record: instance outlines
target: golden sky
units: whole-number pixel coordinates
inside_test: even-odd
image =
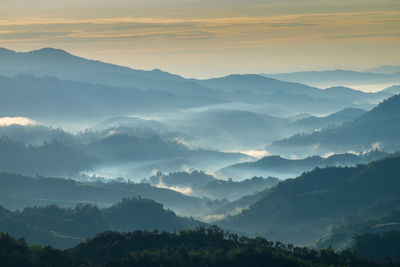
[[[270,73],[317,69],[332,69],[339,68],[364,69],[379,65],[398,65],[400,61],[400,0],[394,0],[273,0],[136,0],[29,0],[0,0],[0,46],[19,51],[25,51],[46,47],[60,48],[81,56],[142,69],[158,68],[188,77],[206,77],[219,76],[230,73]]]

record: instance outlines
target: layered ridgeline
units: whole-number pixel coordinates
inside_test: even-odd
[[[57,178],[39,177],[41,176],[31,177],[23,176],[14,174],[0,173],[0,204],[11,210],[21,209],[31,206],[42,206],[51,204],[55,204],[61,207],[74,207],[80,203],[96,205],[102,207],[111,206],[119,201],[123,198],[140,196],[144,198],[152,199],[162,204],[167,208],[173,210],[180,215],[187,216],[201,216],[208,213],[210,209],[218,208],[227,202],[211,201],[210,199],[193,197],[185,195],[170,189],[153,187],[149,184],[144,183],[120,182],[116,181],[104,182],[79,182],[72,180]]]
[[[299,244],[311,244],[321,237],[329,233],[331,227],[345,218],[356,214],[373,205],[394,199],[398,199],[400,194],[398,174],[400,170],[400,157],[391,157],[367,164],[354,167],[330,167],[322,169],[318,168],[310,172],[304,173],[296,179],[289,179],[266,191],[262,198],[238,215],[229,217],[217,223],[225,228],[256,235],[262,235],[274,240],[293,242]],[[381,215],[393,209],[393,205],[382,205],[376,212]]]
[[[267,147],[267,150],[273,153],[287,154],[306,155],[312,154],[341,153],[351,150],[357,152],[369,150],[372,148],[382,148],[388,151],[394,151],[400,149],[400,141],[398,137],[400,134],[400,95],[396,95],[383,101],[375,108],[351,121],[332,128],[328,128],[309,134],[298,134],[288,138],[278,141]]]
[[[347,70],[316,71],[307,71],[290,73],[268,74],[263,74],[263,75],[285,81],[296,82],[325,87],[335,85],[373,85],[380,86],[381,84],[400,83],[400,66],[391,66],[391,68],[386,67],[386,69],[369,69],[362,72]]]
[[[39,125],[20,125],[0,126],[0,156],[2,160],[0,164],[0,171],[29,175],[66,176],[79,178],[82,172],[106,173],[115,178],[117,173],[131,179],[141,179],[149,176],[154,169],[166,172],[187,168],[206,169],[216,169],[234,163],[252,159],[248,156],[240,153],[227,153],[214,150],[192,149],[178,141],[182,134],[166,131],[157,131],[151,128],[145,128],[154,125],[144,120],[140,120],[140,125],[128,127],[119,126],[96,130],[92,129],[74,134],[66,132],[60,129],[55,129]]]
[[[237,107],[238,102],[249,111],[261,110],[285,115],[302,112],[315,113],[330,113],[348,107],[359,107],[368,108],[388,94],[369,94],[347,88],[348,92],[356,94],[357,98],[338,98],[338,94],[301,84],[281,81],[257,75],[232,75],[220,78],[204,80],[188,79],[159,70],[143,71],[86,59],[74,56],[62,50],[46,48],[24,53],[19,53],[4,49],[0,49],[0,84],[2,88],[1,99],[8,99],[1,102],[3,113],[24,116],[31,116],[36,119],[59,120],[60,118],[72,120],[78,117],[82,119],[99,119],[131,113],[150,113],[224,103],[230,107],[233,101]],[[21,96],[31,101],[21,103]]]
[[[7,266],[155,266],[264,266],[289,267],[306,266],[310,267],[317,266],[321,267],[330,266],[363,266],[367,267],[390,266],[399,266],[399,264],[388,261],[377,262],[360,258],[348,251],[338,254],[331,249],[320,250],[320,251],[283,244],[279,242],[269,242],[262,238],[250,238],[229,234],[216,227],[206,229],[200,228],[193,230],[180,231],[179,233],[137,231],[130,233],[107,232],[100,234],[73,248],[63,251],[54,249],[50,247],[30,246],[23,240],[17,240],[6,234],[0,234],[0,261]]]
[[[110,207],[100,209],[96,206],[86,205],[79,205],[74,208],[60,208],[54,205],[39,207],[28,207],[20,211],[12,212],[0,206],[0,225],[1,231],[9,233],[15,237],[24,239],[31,243],[43,245],[51,245],[60,248],[71,247],[101,232],[109,230],[115,230],[124,232],[138,230],[146,230],[153,231],[154,229],[168,231],[179,230],[197,227],[204,224],[197,221],[176,216],[174,212],[164,209],[163,205],[151,200],[139,198],[126,199]]]
[[[100,159],[94,155],[90,155],[78,149],[73,148],[58,141],[54,141],[40,145],[27,145],[23,143],[11,140],[4,136],[0,138],[0,170],[3,171],[31,175],[75,175],[83,171],[87,171],[93,168],[95,165],[100,163]]]
[[[335,154],[327,157],[315,156],[299,159],[288,159],[278,156],[267,156],[259,160],[252,162],[240,163],[225,167],[219,170],[217,174],[227,177],[239,179],[240,177],[263,176],[263,177],[272,176],[283,178],[295,177],[306,171],[310,171],[316,167],[339,166],[353,166],[364,163],[368,163],[374,160],[380,159],[390,155],[390,153],[378,150],[372,150],[358,155],[353,153]]]
[[[159,186],[182,191],[193,196],[202,197],[206,197],[214,199],[226,199],[230,201],[238,199],[247,195],[253,194],[256,192],[261,191],[276,185],[279,181],[279,179],[272,177],[265,178],[261,177],[254,177],[238,181],[217,179],[213,176],[200,171],[194,170],[190,172],[185,172],[183,171],[166,174],[159,172],[155,175],[141,181],[148,182],[155,186]]]

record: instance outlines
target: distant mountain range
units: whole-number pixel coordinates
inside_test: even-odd
[[[379,104],[378,106],[349,122],[344,123],[340,125],[309,134],[298,134],[286,139],[274,142],[266,149],[274,153],[278,152],[282,155],[290,155],[294,154],[299,155],[322,154],[333,152],[336,153],[342,153],[351,150],[358,152],[369,150],[372,148],[382,148],[389,151],[397,151],[400,147],[400,141],[398,137],[400,134],[400,95],[396,95]]]
[[[343,70],[313,71],[308,71],[288,73],[272,74],[263,74],[264,76],[281,80],[283,81],[296,82],[317,86],[331,86],[348,85],[346,86],[357,85],[390,84],[396,84],[400,83],[400,66],[394,66],[392,67],[370,69],[364,72],[360,72],[349,70]]]
[[[380,159],[388,156],[390,153],[376,150],[359,155],[346,153],[347,154],[336,154],[325,158],[318,156],[313,156],[302,159],[288,159],[277,156],[268,156],[254,162],[240,163],[220,169],[217,173],[226,177],[235,178],[257,176],[264,176],[262,177],[272,176],[284,178],[299,176],[303,171],[309,171],[317,167],[336,166],[353,166],[364,163],[368,163],[374,160]]]
[[[281,114],[290,114],[302,112],[315,113],[330,113],[349,107],[371,108],[373,104],[391,94],[368,94],[347,88],[348,94],[342,98],[343,92],[333,93],[340,89],[323,90],[298,83],[286,82],[257,75],[230,75],[225,77],[205,80],[188,79],[159,70],[147,71],[137,70],[74,56],[65,51],[51,48],[45,48],[29,52],[20,53],[5,49],[0,49],[0,85],[3,89],[0,96],[8,101],[1,101],[3,115],[18,115],[36,118],[70,118],[105,119],[123,114],[146,113],[219,104],[241,103],[248,105],[247,111],[264,110]],[[22,103],[20,96],[31,100]]]

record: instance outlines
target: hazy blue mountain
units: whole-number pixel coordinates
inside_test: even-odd
[[[41,145],[27,145],[23,143],[11,140],[6,137],[0,137],[0,171],[17,173],[29,175],[53,175],[57,176],[68,175],[76,175],[83,171],[91,170],[99,161],[98,158],[68,146],[58,141],[54,141],[49,143],[45,143]]]
[[[351,121],[365,113],[366,111],[362,109],[351,108],[347,108],[331,114],[324,116],[319,117],[315,116],[311,116],[295,121],[295,125],[299,126],[305,130],[308,131],[318,130],[329,126],[333,126],[341,124],[345,122]]]
[[[354,103],[371,103],[376,104],[378,100],[379,101],[383,99],[381,95],[378,93],[369,93],[347,87],[341,86],[334,86],[325,89],[322,91],[323,97],[342,101],[351,101]]]
[[[400,72],[400,66],[390,65],[384,65],[382,66],[371,68],[364,70],[364,72],[378,73],[385,74],[393,74],[397,72]]]
[[[98,131],[106,130],[112,128],[122,128],[120,127],[130,128],[149,129],[157,131],[165,131],[169,128],[166,125],[158,121],[154,120],[149,120],[131,116],[116,116],[118,117],[113,117],[105,120],[93,126],[92,129]]]
[[[390,74],[375,73],[369,72],[360,72],[348,70],[339,70],[317,71],[308,71],[288,73],[272,74],[265,74],[265,76],[285,81],[294,82],[317,85],[330,84],[342,85],[346,84],[350,85],[371,84],[379,84],[396,83],[400,81],[400,73],[398,72]]]
[[[393,86],[386,88],[381,92],[392,94],[394,95],[396,94],[400,94],[400,85],[393,85]]]
[[[106,63],[95,60],[89,60],[81,57],[75,56],[61,49],[45,48],[28,52],[16,52],[8,49],[0,48],[0,71],[3,72],[12,71],[18,74],[29,74],[41,76],[51,76],[72,79],[95,73],[95,74],[118,73],[135,75],[147,77],[155,79],[184,80],[180,76],[161,71],[156,69],[151,71],[136,70],[128,67],[124,67],[113,64]]]
[[[309,244],[320,237],[329,233],[329,229],[334,223],[354,214],[377,202],[398,197],[400,192],[398,173],[400,169],[400,157],[390,157],[367,165],[358,165],[354,167],[330,167],[322,169],[318,168],[308,173],[303,173],[300,177],[284,181],[272,188],[265,191],[264,197],[237,215],[229,217],[222,221],[218,222],[218,224],[229,229],[266,236],[271,240],[277,240],[296,243]],[[382,206],[380,210],[381,214],[388,212],[393,206],[388,207]]]
[[[364,103],[375,102],[383,98],[379,94],[367,93],[357,90],[341,86],[331,87],[323,90],[310,86],[305,85],[303,81],[299,81],[287,79],[285,75],[294,75],[298,73],[289,74],[278,74],[269,76],[252,74],[242,75],[230,75],[225,77],[199,81],[205,86],[230,92],[250,92],[257,95],[268,95],[278,93],[286,93],[294,95],[302,95],[314,98],[321,98],[327,100],[327,99],[346,102],[349,103]],[[320,81],[330,81],[333,80],[324,76]],[[315,78],[315,72],[312,72],[308,75]],[[302,72],[297,75],[305,74]],[[353,74],[357,72],[349,72]],[[400,82],[400,74],[398,79]]]
[[[244,179],[240,181],[225,180],[217,179],[211,175],[205,173],[201,171],[194,170],[190,172],[177,172],[166,174],[159,172],[155,175],[144,181],[148,181],[153,185],[161,185],[171,187],[176,187],[188,190],[191,195],[199,197],[207,197],[213,199],[225,199],[232,201],[276,185],[279,181],[279,179],[271,177],[266,178],[258,177],[254,177],[250,179]]]
[[[188,148],[175,142],[166,142],[156,135],[153,135],[145,137],[139,137],[130,135],[116,134],[115,135],[111,135],[101,140],[90,143],[85,150],[92,154],[102,158],[105,160],[118,161],[143,160],[152,160],[183,156],[188,152]]]
[[[253,176],[272,176],[284,178],[293,177],[301,174],[302,172],[311,170],[316,167],[337,166],[353,166],[357,164],[365,163],[385,157],[390,154],[383,151],[375,150],[359,155],[349,153],[332,155],[326,158],[318,156],[313,156],[301,159],[287,159],[280,156],[268,156],[254,162],[239,163],[221,169],[217,173],[226,177],[239,178]]]
[[[100,119],[135,112],[146,112],[150,113],[162,110],[172,110],[186,107],[193,107],[211,104],[220,103],[221,101],[211,97],[178,96],[164,91],[142,90],[125,87],[116,87],[104,85],[99,85],[73,81],[63,81],[49,77],[39,78],[31,76],[19,76],[12,78],[0,77],[0,85],[2,89],[0,95],[0,103],[2,107],[0,116],[22,116],[29,117],[34,119],[41,118],[57,120],[64,119]]]
[[[11,103],[4,103],[4,112],[23,114],[34,116],[53,114],[66,117],[81,116],[99,119],[136,113],[146,113],[172,109],[193,107],[224,103],[243,103],[252,105],[247,110],[255,108],[271,111],[286,115],[292,115],[300,112],[317,113],[330,113],[348,107],[356,107],[369,108],[371,100],[375,102],[383,95],[366,95],[361,98],[335,98],[323,90],[297,83],[286,82],[257,75],[230,75],[225,77],[205,80],[187,79],[158,70],[148,71],[143,71],[76,57],[62,50],[46,48],[39,50],[23,53],[18,53],[3,49],[0,53],[0,74],[11,77],[18,76],[8,80],[4,77],[0,78],[0,85],[7,89],[0,96],[9,98]],[[23,106],[16,100],[21,94],[33,100]],[[44,112],[37,108],[38,104],[46,108]],[[41,79],[32,77],[32,75],[42,77]]]
[[[238,149],[244,149],[248,147],[261,147],[268,143],[281,138],[295,133],[297,129],[293,127],[291,119],[282,118],[260,114],[248,111],[229,109],[209,109],[204,111],[189,113],[184,117],[175,121],[169,122],[180,132],[182,132],[193,138],[188,141],[192,144],[199,147],[212,147],[223,150]]]
[[[0,126],[0,136],[5,136],[10,139],[19,142],[27,144],[36,145],[40,145],[46,142],[49,143],[55,140],[56,141],[66,144],[70,144],[75,142],[75,137],[71,134],[66,132],[59,128],[53,128],[41,125],[20,125],[14,124],[7,126]]]
[[[311,96],[318,96],[320,89],[308,86],[303,84],[297,83],[290,83],[274,79],[269,78],[254,74],[247,74],[243,75],[235,74],[234,75],[230,75],[223,77],[197,81],[206,86],[211,88],[223,90],[229,92],[241,91],[246,92],[250,92],[256,94],[270,94],[280,92],[284,92],[294,94],[301,94]]]
[[[74,208],[60,208],[56,205],[52,205],[41,207],[28,207],[16,212],[8,211],[1,207],[3,211],[0,215],[0,226],[3,232],[7,232],[18,238],[25,238],[28,242],[44,246],[51,245],[58,248],[66,248],[71,247],[101,232],[112,230],[124,232],[142,230],[155,231],[153,230],[169,231],[193,228],[205,224],[192,220],[178,217],[173,211],[163,209],[163,205],[151,200],[141,198],[131,199],[127,198],[110,207],[99,209],[98,207],[89,205],[79,205]]]
[[[200,169],[214,170],[230,164],[252,159],[253,158],[241,153],[220,152],[216,150],[196,149],[192,149],[184,145],[173,139],[165,139],[152,132],[145,132],[141,135],[133,135],[129,133],[116,133],[86,144],[78,146],[79,149],[89,154],[102,159],[102,164],[95,167],[93,171],[100,174],[112,172],[117,173],[121,176],[133,178],[139,180],[150,175],[155,169],[164,172],[173,172],[179,170],[185,170],[189,168]]]
[[[55,204],[61,207],[74,207],[78,204],[87,204],[96,205],[100,207],[108,207],[118,202],[123,198],[140,196],[144,198],[152,199],[163,204],[166,208],[171,209],[178,214],[185,216],[202,216],[207,213],[209,209],[213,209],[220,205],[218,202],[213,202],[208,199],[203,199],[187,196],[169,189],[152,187],[148,184],[138,183],[116,182],[80,182],[58,178],[49,178],[38,176],[33,178],[14,174],[4,173],[0,173],[0,204],[6,208],[12,210],[21,209],[31,206],[41,206]]]
[[[26,52],[16,52],[4,49],[0,49],[0,73],[9,76],[24,74],[34,75],[39,77],[46,76],[56,77],[63,80],[72,80],[121,87],[133,87],[141,89],[163,90],[181,94],[201,96],[206,96],[212,94],[216,95],[218,92],[202,86],[198,84],[185,79],[177,75],[172,74],[156,69],[151,71],[137,70],[134,69],[87,59],[75,56],[63,50],[51,48],[43,48],[43,49]]]
[[[290,155],[294,154],[298,155],[323,154],[331,152],[339,153],[343,153],[350,150],[357,151],[364,151],[378,147],[390,151],[397,151],[400,147],[400,141],[398,137],[400,133],[400,95],[396,95],[380,103],[377,107],[349,122],[333,127],[309,134],[298,134],[286,139],[275,142],[266,149],[274,154],[278,152],[283,155]]]

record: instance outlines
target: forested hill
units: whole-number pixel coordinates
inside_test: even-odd
[[[295,242],[299,244],[310,244],[317,238],[326,234],[332,224],[346,217],[351,216],[375,203],[394,198],[398,199],[400,195],[400,157],[389,157],[382,160],[376,161],[366,165],[359,165],[355,167],[330,167],[322,169],[318,168],[306,173],[295,179],[289,179],[280,183],[276,187],[266,191],[265,196],[240,214],[228,218],[218,223],[225,228],[250,233],[261,233],[270,239],[275,240]],[[388,212],[389,207],[383,205],[380,210],[381,213]]]
[[[24,238],[31,243],[45,245],[51,245],[60,248],[71,247],[84,240],[101,232],[109,230],[127,231],[142,230],[163,230],[170,231],[194,228],[204,224],[191,219],[182,218],[175,215],[175,213],[169,210],[165,210],[162,205],[152,200],[140,198],[134,199],[126,199],[110,207],[101,209],[95,206],[87,205],[79,205],[74,208],[60,208],[56,205],[52,205],[41,207],[30,207],[26,208],[21,211],[12,212],[0,206],[0,229],[11,234],[16,237],[20,238]]]
[[[0,234],[0,262],[6,266],[81,266],[147,266],[190,266],[194,267],[201,266],[220,267],[253,266],[296,267],[359,266],[368,267],[389,266],[393,267],[400,266],[400,264],[387,261],[377,262],[361,259],[348,251],[337,254],[331,248],[319,251],[307,248],[295,247],[291,245],[285,245],[279,242],[273,243],[261,238],[249,238],[225,233],[219,228],[213,227],[208,229],[200,228],[193,230],[182,231],[178,233],[137,231],[129,233],[106,232],[84,242],[72,249],[63,251],[48,247],[30,246],[23,240],[17,240],[6,234]]]

